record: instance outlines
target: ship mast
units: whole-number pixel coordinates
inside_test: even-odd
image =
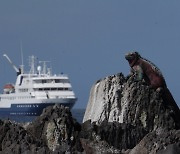
[[[36,60],[37,58],[33,55],[29,57],[29,62],[30,70],[30,74],[35,74],[36,72],[35,66]]]
[[[39,63],[42,63],[43,67],[43,74],[46,74],[47,67],[47,63],[51,61],[39,61]],[[49,72],[48,71],[48,73],[49,73]]]
[[[21,60],[22,64],[20,66],[22,75],[24,72],[24,64],[23,53],[22,44],[22,40],[20,43],[21,56]]]

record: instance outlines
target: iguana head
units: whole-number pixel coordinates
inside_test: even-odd
[[[125,57],[125,59],[129,62],[130,66],[133,66],[140,57],[141,57],[139,53],[135,51],[136,52],[131,52],[126,54]]]

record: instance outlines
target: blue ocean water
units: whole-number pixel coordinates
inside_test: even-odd
[[[72,116],[80,123],[82,123],[85,111],[85,109],[72,109],[71,112],[72,112]]]
[[[3,116],[5,117],[0,117],[0,119],[4,120],[7,119],[5,120],[9,119],[9,120],[21,123],[31,122],[37,117],[35,116],[7,116],[9,117]],[[73,118],[74,118],[80,123],[82,123],[83,118],[85,111],[85,109],[72,109],[71,111]]]

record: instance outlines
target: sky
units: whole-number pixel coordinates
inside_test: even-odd
[[[17,66],[21,64],[21,41],[23,51],[24,63],[26,66],[26,70],[28,70],[28,56],[35,55],[41,60],[46,60],[51,61],[53,72],[57,74],[63,72],[68,75],[72,84],[73,88],[78,100],[74,108],[85,108],[88,102],[90,90],[93,84],[98,80],[107,76],[122,72],[125,76],[128,75],[130,68],[124,56],[128,51],[136,50],[140,53],[142,57],[147,58],[158,66],[164,75],[167,85],[179,106],[180,106],[180,99],[179,94],[180,84],[179,80],[180,72],[179,66],[180,66],[180,1],[178,0],[127,0],[0,0],[0,74],[1,78],[0,83],[0,87],[7,83],[14,83],[16,78],[15,72],[2,55],[6,53]]]

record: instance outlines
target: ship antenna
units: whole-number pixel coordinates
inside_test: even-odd
[[[43,74],[46,74],[47,64],[47,63],[51,61],[40,61],[38,62],[43,64]]]
[[[22,42],[21,40],[20,45],[21,57],[21,61],[22,63],[20,67],[21,69],[22,75],[24,72],[24,62],[23,53]]]
[[[33,55],[29,57],[29,64],[31,68],[30,70],[30,74],[35,74],[35,69],[36,57]]]

